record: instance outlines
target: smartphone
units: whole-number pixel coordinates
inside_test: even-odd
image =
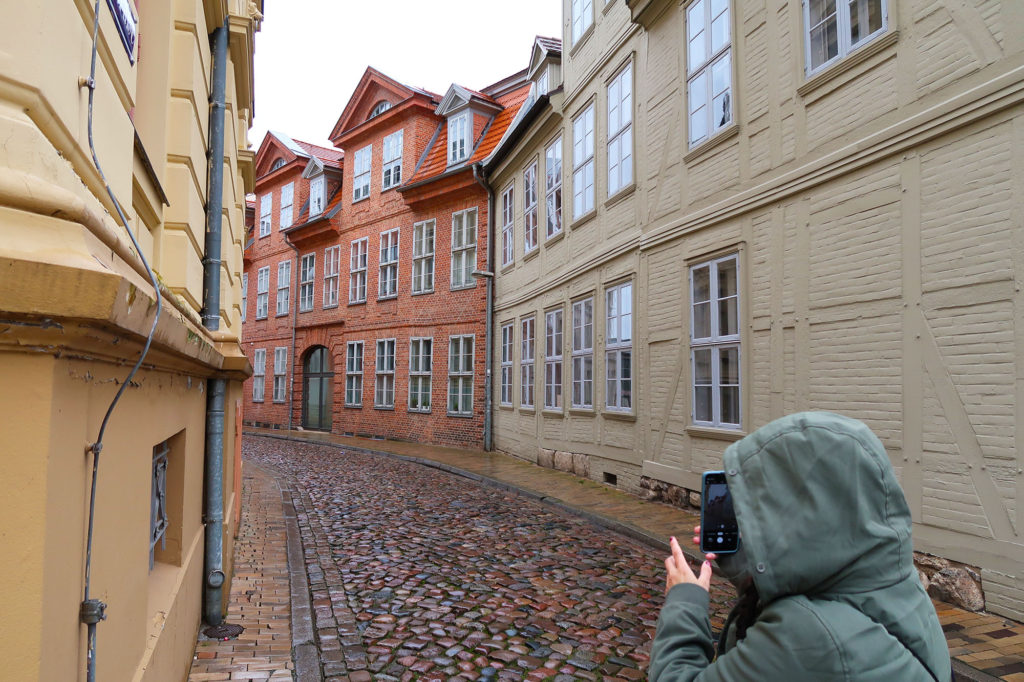
[[[739,541],[739,530],[731,496],[724,471],[706,471],[702,476],[701,519],[700,548],[702,552],[720,554],[737,552]]]

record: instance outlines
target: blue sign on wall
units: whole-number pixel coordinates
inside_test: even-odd
[[[135,50],[137,39],[138,21],[132,10],[131,0],[106,0],[118,30],[120,37],[131,63],[135,64]]]

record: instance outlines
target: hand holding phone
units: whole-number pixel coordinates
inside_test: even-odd
[[[739,540],[739,530],[731,495],[728,488],[725,471],[706,471],[702,476],[702,484],[700,538],[700,548],[703,553],[725,554],[737,551]]]

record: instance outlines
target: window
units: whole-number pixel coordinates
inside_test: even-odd
[[[521,375],[521,406],[525,408],[532,408],[534,404],[534,380],[535,318],[531,317],[522,320],[521,327],[521,353],[520,357]]]
[[[429,412],[431,408],[432,338],[411,338],[410,343],[410,349],[409,410],[419,412]]]
[[[592,102],[573,122],[573,217],[578,218],[588,213],[594,209],[594,106]]]
[[[804,16],[806,29],[807,73],[811,74],[833,60],[844,57],[854,49],[885,31],[887,22],[883,0],[805,0],[804,5]]]
[[[510,323],[502,326],[501,331],[501,362],[500,405],[512,406],[513,394],[513,381],[512,377],[513,367],[513,351],[514,335],[513,324]]]
[[[279,229],[283,230],[291,226],[293,221],[294,183],[290,183],[282,187],[281,192],[281,203],[279,225]]]
[[[693,371],[693,420],[695,424],[717,427],[738,429],[741,423],[739,306],[738,283],[738,256],[734,254],[692,267],[690,271],[691,323],[691,359]]]
[[[374,105],[372,110],[368,118],[368,119],[373,118],[383,113],[391,108],[391,103],[385,100],[383,100]]]
[[[290,270],[291,260],[278,263],[276,313],[278,316],[287,314],[289,309],[290,299]]]
[[[547,94],[549,89],[549,77],[548,68],[544,67],[537,79],[537,95],[539,96]]]
[[[241,301],[241,322],[246,322],[247,306],[248,274],[243,272],[241,279],[242,300]]]
[[[689,143],[691,147],[705,140],[732,120],[731,107],[731,54],[729,0],[698,0],[687,8],[687,56]]]
[[[562,410],[562,364],[563,311],[559,309],[545,313],[545,398],[544,405],[545,409],[556,410]]]
[[[471,415],[473,411],[473,391],[474,339],[473,335],[450,336],[449,357],[449,369],[448,410],[449,414]]]
[[[546,233],[548,239],[561,232],[562,228],[561,214],[562,208],[562,195],[561,191],[562,179],[562,139],[560,135],[546,150],[545,159],[546,181],[546,220],[547,224]]]
[[[260,204],[260,212],[259,237],[267,237],[271,232],[272,195],[268,194],[261,197]]]
[[[379,408],[394,408],[395,367],[395,339],[379,339],[376,344],[376,381],[374,405]]]
[[[252,398],[253,402],[264,402],[265,380],[266,349],[255,349],[253,357],[253,387]]]
[[[632,157],[632,74],[631,65],[627,65],[608,85],[608,191],[609,197],[631,183],[633,178]]]
[[[397,186],[401,181],[403,142],[403,130],[398,131],[385,137],[383,141],[383,157],[382,190]]]
[[[588,298],[583,300],[575,302],[572,307],[573,330],[572,351],[572,407],[589,409],[593,407],[593,298]]]
[[[538,236],[537,231],[538,216],[537,201],[537,163],[533,162],[523,173],[523,182],[524,236],[524,252],[528,253],[537,247]]]
[[[268,315],[269,270],[269,266],[258,268],[257,277],[257,302],[256,319],[266,319]]]
[[[354,163],[353,198],[353,203],[369,197],[370,188],[371,156],[372,150],[372,145],[359,150],[355,152]]]
[[[379,283],[378,297],[382,299],[397,297],[398,254],[399,228],[395,229],[380,234]]]
[[[593,11],[592,0],[572,0],[571,4],[572,18],[572,43],[576,44],[593,22]]]
[[[433,292],[434,287],[434,254],[435,232],[435,220],[429,220],[414,224],[413,247],[412,290],[413,294]]]
[[[302,256],[300,264],[300,295],[299,308],[300,312],[306,312],[314,310],[313,309],[315,266],[315,254],[307,254]]]
[[[285,402],[286,395],[287,369],[287,359],[288,347],[275,347],[274,358],[273,394],[271,399],[276,403],[281,403]]]
[[[368,237],[351,242],[349,299],[349,303],[360,303],[366,301],[367,278],[367,265]]]
[[[346,357],[346,377],[345,406],[361,406],[362,400],[363,370],[363,342],[359,341],[347,342]]]
[[[325,308],[337,306],[339,301],[339,279],[340,257],[340,246],[333,246],[325,249],[324,260],[324,276],[323,305]]]
[[[151,513],[149,567],[151,571],[154,565],[156,547],[159,542],[162,549],[166,549],[166,531],[169,525],[167,510],[167,475],[168,457],[170,450],[169,441],[163,441],[153,448],[151,491]]]
[[[514,262],[514,185],[509,185],[502,195],[502,265],[505,266]]]
[[[322,174],[310,179],[310,207],[309,212],[311,217],[321,214],[324,209],[326,201],[326,177]]]
[[[448,166],[464,160],[468,157],[469,149],[470,117],[470,112],[466,112],[453,116],[448,119]]]
[[[632,364],[631,360],[632,340],[632,283],[625,283],[609,289],[606,293],[607,314],[606,337],[606,405],[610,410],[630,410],[632,406]]]
[[[477,213],[476,208],[454,213],[452,217],[452,248],[451,271],[451,287],[454,289],[474,286],[472,275],[476,262]]]

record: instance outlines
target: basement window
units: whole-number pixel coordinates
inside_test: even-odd
[[[166,533],[168,525],[167,502],[167,478],[168,456],[170,450],[169,441],[163,441],[153,448],[151,491],[151,512],[149,566],[151,571],[153,567],[158,542],[161,549],[166,549]]]

